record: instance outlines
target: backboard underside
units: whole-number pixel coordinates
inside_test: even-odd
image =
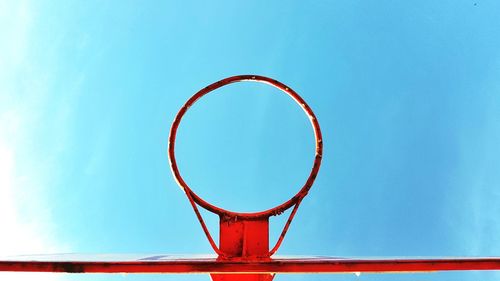
[[[231,274],[238,273],[332,273],[396,273],[465,270],[500,270],[500,258],[490,258],[486,257],[476,258],[355,258],[320,257],[310,256],[285,256],[260,260],[221,260],[214,256],[195,255],[191,256],[167,255],[83,255],[64,254],[56,255],[20,256],[0,259],[0,271],[47,272],[84,273],[163,273],[167,274],[198,273],[223,273]]]

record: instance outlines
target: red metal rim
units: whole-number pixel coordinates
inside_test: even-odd
[[[267,77],[255,75],[240,75],[226,78],[212,84],[202,89],[190,98],[179,111],[176,116],[171,127],[169,138],[168,151],[170,166],[175,179],[179,185],[186,193],[190,197],[199,205],[212,212],[221,215],[255,218],[267,217],[280,214],[304,198],[312,186],[321,165],[322,153],[322,137],[320,127],[315,115],[312,110],[307,104],[294,90],[280,82]],[[229,84],[246,81],[265,83],[272,86],[282,91],[295,100],[304,111],[309,118],[314,131],[315,139],[315,155],[311,171],[305,183],[296,195],[285,202],[277,206],[267,210],[259,212],[247,213],[234,212],[226,210],[211,204],[200,197],[192,190],[184,180],[181,175],[176,162],[175,153],[175,145],[177,130],[184,115],[191,106],[203,96],[219,88]]]

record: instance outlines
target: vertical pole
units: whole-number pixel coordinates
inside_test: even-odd
[[[232,217],[220,216],[220,237],[219,248],[224,255],[219,257],[219,259],[241,261],[250,260],[254,261],[263,260],[269,260],[269,222],[268,218],[251,219],[239,217]],[[249,281],[271,281],[275,275],[270,273],[268,274],[211,274],[212,281],[234,281],[238,280]]]

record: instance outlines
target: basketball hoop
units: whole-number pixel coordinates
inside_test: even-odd
[[[229,77],[214,83],[200,90],[187,101],[177,114],[170,130],[168,152],[171,169],[176,180],[187,196],[211,246],[221,259],[253,259],[258,258],[265,259],[270,257],[277,251],[281,244],[301,202],[311,188],[320,168],[322,156],[322,137],[319,124],[312,110],[307,104],[293,89],[278,81],[267,77],[255,75],[242,75]],[[177,131],[181,121],[187,110],[201,98],[211,92],[226,85],[244,81],[264,83],[272,86],[280,90],[292,98],[304,111],[308,117],[313,128],[315,139],[315,155],[311,171],[305,183],[293,197],[277,206],[264,211],[247,213],[229,211],[209,203],[196,194],[183,179],[178,168],[175,156],[175,144]],[[292,211],[275,245],[269,251],[269,217],[281,214],[293,206]],[[219,247],[215,243],[198,209],[198,205],[213,213],[219,215],[220,221],[220,238]]]

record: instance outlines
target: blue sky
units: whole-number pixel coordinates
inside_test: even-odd
[[[291,1],[286,3],[263,1],[180,2],[82,1],[5,1],[0,4],[0,183],[0,254],[71,252],[98,253],[212,253],[187,200],[171,176],[166,153],[168,130],[177,110],[192,94],[211,83],[231,75],[258,74],[275,78],[295,89],[315,111],[324,135],[324,161],[316,183],[302,204],[279,253],[347,256],[499,256],[500,252],[500,42],[499,1],[468,1]],[[202,100],[187,114],[178,136],[178,162],[186,179],[203,198],[236,211],[257,211],[281,202],[293,195],[305,179],[313,157],[313,133],[303,112],[286,96],[267,86],[246,83],[229,86]],[[278,276],[276,280],[499,280],[498,272],[462,272],[413,275],[310,276],[292,275]],[[43,275],[37,280],[208,280],[208,276],[159,276]],[[276,238],[284,219],[272,219],[271,240]],[[212,232],[217,235],[217,218],[206,214]],[[17,280],[31,280],[29,275],[16,275]]]

